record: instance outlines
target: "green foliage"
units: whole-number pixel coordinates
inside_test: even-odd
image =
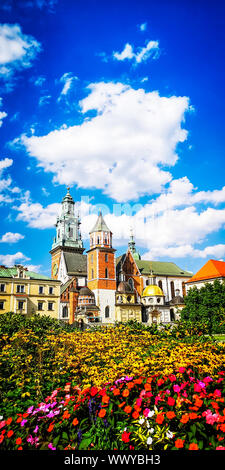
[[[191,288],[185,298],[185,306],[181,313],[181,319],[189,321],[193,323],[200,322],[207,331],[208,334],[225,332],[225,283],[215,280],[213,284],[207,283],[199,289],[196,287]]]

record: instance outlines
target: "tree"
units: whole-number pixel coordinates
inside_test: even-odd
[[[205,283],[205,285],[199,289],[195,286],[189,290],[187,295],[184,300],[185,302],[185,306],[181,313],[181,320],[188,320],[192,322],[203,322],[207,327],[210,334],[212,332],[217,333],[225,331],[225,314],[224,316],[225,308],[225,283],[215,279],[214,283]]]

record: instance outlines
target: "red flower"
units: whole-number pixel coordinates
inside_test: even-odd
[[[91,396],[95,396],[97,394],[98,390],[96,387],[92,387],[90,390],[90,394]]]
[[[16,439],[16,444],[18,445],[22,444],[22,439],[20,437]]]
[[[15,433],[13,432],[15,431],[11,430],[9,432],[8,430],[7,437],[9,438]]]
[[[189,446],[189,450],[198,450],[199,449],[197,444],[195,443],[191,443]]]
[[[102,418],[105,416],[106,412],[106,410],[105,409],[101,409],[98,414],[99,417]]]
[[[184,442],[185,441],[179,438],[175,441],[175,447],[178,448],[183,448]]]
[[[12,419],[10,416],[6,421],[6,425],[10,425],[12,421]]]
[[[180,420],[180,422],[184,424],[188,422],[189,418],[189,417],[188,413],[184,413],[186,414],[183,414]]]
[[[139,413],[136,411],[135,410],[132,414],[132,416],[135,420],[136,419],[139,417]]]
[[[174,406],[175,402],[174,398],[170,397],[168,397],[168,402],[167,402],[169,406]]]
[[[52,424],[51,422],[47,430],[49,432],[51,432],[53,430],[54,426],[53,422]]]
[[[70,414],[67,409],[66,411],[64,411],[62,418],[64,419],[68,419],[70,416]]]
[[[156,422],[159,424],[162,424],[163,420],[164,422],[164,417],[163,413],[159,413],[156,418]]]
[[[130,406],[126,406],[124,409],[125,412],[129,414],[130,412],[131,414],[132,408],[131,406]]]
[[[166,415],[168,419],[172,419],[176,416],[174,412],[172,411],[170,411],[166,413]]]
[[[129,432],[124,431],[122,434],[122,441],[126,443],[127,443],[131,440],[129,438],[131,433]]]

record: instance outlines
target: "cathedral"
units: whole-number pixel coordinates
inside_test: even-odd
[[[105,222],[101,212],[99,212],[96,222],[90,233],[90,248],[85,252],[80,230],[80,219],[75,213],[75,204],[68,187],[67,192],[61,203],[61,213],[56,222],[56,233],[50,253],[52,258],[51,275],[53,279],[61,281],[60,306],[60,319],[83,326],[93,323],[109,324],[134,320],[148,324],[158,323],[168,324],[179,318],[179,311],[184,306],[185,282],[192,278],[192,273],[183,270],[174,263],[168,262],[142,260],[140,254],[137,250],[133,235],[131,234],[126,253],[116,258],[116,251],[113,247],[113,235]]]

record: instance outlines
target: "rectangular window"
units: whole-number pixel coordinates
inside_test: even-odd
[[[53,287],[49,287],[49,294],[52,295],[53,293]]]
[[[49,311],[53,311],[53,303],[52,302],[48,302],[48,309]]]
[[[93,253],[91,256],[91,262],[93,265]]]
[[[5,292],[5,284],[0,284],[0,290],[1,292]]]
[[[24,302],[22,301],[18,301],[18,310],[23,310],[23,308]]]
[[[94,270],[92,268],[91,273],[91,278],[94,279]]]
[[[0,301],[0,310],[3,310],[4,308],[4,301]]]
[[[38,311],[42,311],[43,309],[43,302],[38,302]]]
[[[69,227],[69,237],[71,237],[72,239],[73,235],[73,228]]]
[[[43,286],[39,286],[39,294],[43,294],[44,292],[44,287]]]
[[[108,262],[108,254],[105,254],[105,262]]]
[[[105,278],[108,278],[108,268],[106,268],[105,271]]]
[[[25,286],[23,285],[17,285],[17,293],[24,293],[25,291]]]

